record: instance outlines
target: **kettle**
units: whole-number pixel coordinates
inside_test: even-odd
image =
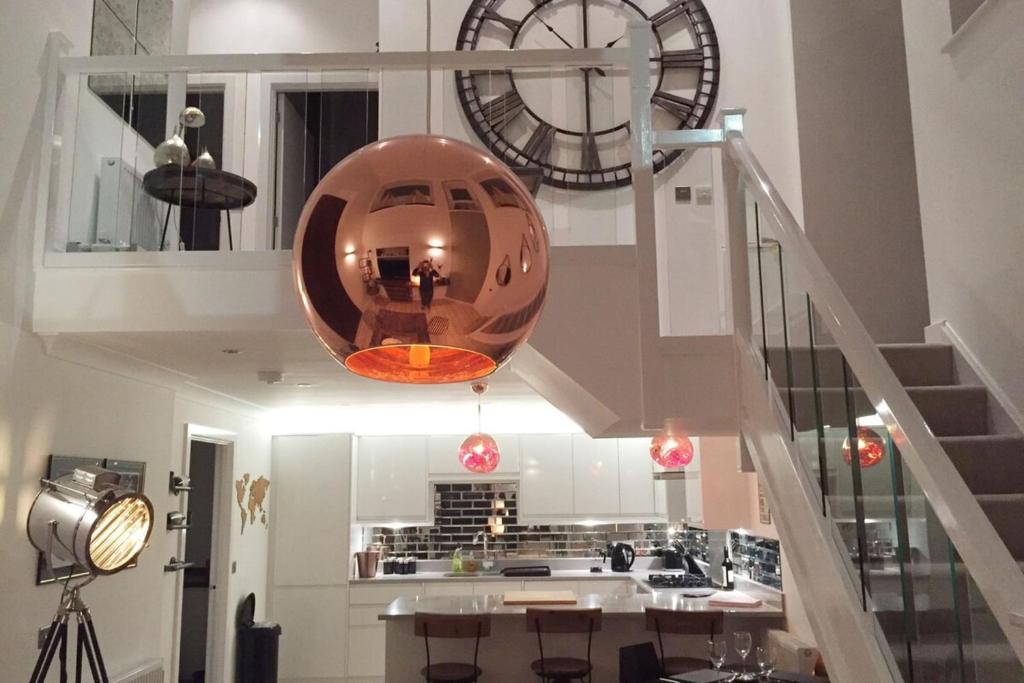
[[[608,548],[611,561],[611,569],[615,572],[626,572],[630,571],[635,559],[636,554],[634,548],[628,544],[620,543],[613,544],[609,544]]]

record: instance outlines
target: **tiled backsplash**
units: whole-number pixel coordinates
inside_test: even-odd
[[[667,530],[666,524],[610,524],[593,526],[573,525],[519,525],[517,518],[517,501],[518,483],[467,483],[435,484],[435,525],[428,527],[412,527],[400,529],[373,528],[373,542],[386,546],[387,552],[402,555],[413,555],[420,559],[446,559],[458,548],[481,555],[483,545],[473,545],[474,535],[487,527],[489,517],[494,515],[493,504],[494,500],[505,500],[504,533],[488,540],[488,548],[508,557],[596,557],[609,542],[624,542],[634,546],[640,555],[649,554],[655,547],[665,545]]]
[[[732,530],[729,535],[730,539],[730,552],[734,565],[734,571],[739,575],[775,589],[782,590],[781,561],[779,540],[764,538],[745,534]]]

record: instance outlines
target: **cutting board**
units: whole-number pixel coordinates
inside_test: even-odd
[[[740,592],[720,592],[710,599],[707,603],[712,606],[742,608],[753,608],[760,607],[763,601]]]
[[[554,590],[549,591],[535,590],[529,591],[509,591],[504,593],[503,600],[504,605],[574,605],[578,602],[574,591]]]

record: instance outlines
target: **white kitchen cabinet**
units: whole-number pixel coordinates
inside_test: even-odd
[[[520,444],[518,435],[501,434],[493,435],[498,445],[501,456],[497,468],[491,473],[484,475],[472,473],[464,469],[458,459],[458,450],[467,435],[440,435],[427,437],[427,443],[430,478],[437,480],[460,479],[487,480],[516,478],[520,469]]]
[[[407,523],[431,524],[433,520],[433,502],[428,481],[427,438],[421,436],[359,437],[357,445],[356,505],[355,524]],[[315,474],[311,473],[311,482]]]
[[[523,581],[482,581],[473,583],[473,589],[474,595],[502,595],[507,592],[512,591],[519,591],[523,589]]]
[[[616,596],[630,596],[635,594],[635,583],[631,580],[582,580],[579,582],[581,594],[588,594],[607,595]]]
[[[620,495],[618,441],[614,439],[594,439],[585,434],[572,434],[572,443],[574,514],[578,516],[598,518],[614,518],[620,514]]]
[[[548,434],[544,435],[520,435],[521,480],[518,501],[518,517],[521,524],[526,520],[567,519],[574,517],[573,457],[571,434]]]
[[[532,579],[526,578],[524,582],[523,590],[528,591],[570,591],[579,597],[582,582],[566,580]]]
[[[648,518],[664,518],[666,514],[664,504],[664,483],[654,481],[653,477],[655,464],[651,458],[649,450],[650,440],[645,438],[626,438],[618,440],[619,470],[619,490],[620,512],[623,516],[634,516]]]
[[[433,582],[424,584],[425,590],[425,595],[429,597],[441,597],[470,596],[474,594],[474,586],[472,582],[458,581],[443,581],[439,582]]]
[[[403,583],[391,585],[351,585],[349,591],[349,612],[347,676],[351,678],[373,678],[378,677],[383,680],[385,663],[386,625],[376,618],[388,604],[399,597],[414,597],[423,593],[423,583]]]

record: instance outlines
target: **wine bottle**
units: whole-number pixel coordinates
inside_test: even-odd
[[[722,562],[722,589],[728,591],[732,591],[735,587],[733,569],[734,569],[733,564],[729,556],[729,550],[726,545],[725,550],[724,558]]]

